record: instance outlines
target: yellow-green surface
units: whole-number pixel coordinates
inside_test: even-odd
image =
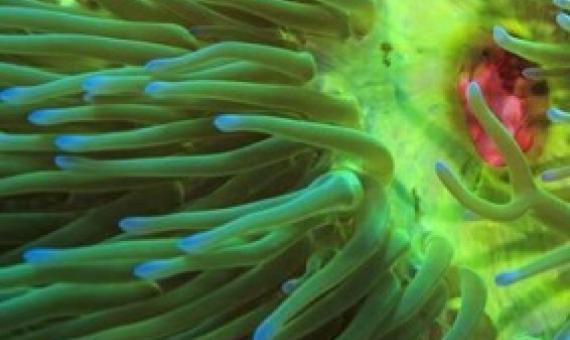
[[[489,295],[486,310],[496,323],[502,340],[535,335],[539,338],[549,339],[554,329],[567,318],[570,299],[568,283],[557,280],[558,272],[549,272],[506,287],[495,286],[494,277],[499,271],[517,267],[556,245],[568,241],[563,235],[550,233],[540,222],[528,216],[513,222],[505,223],[471,219],[460,204],[447,192],[436,176],[433,167],[436,160],[443,159],[462,172],[462,177],[474,187],[478,181],[496,182],[503,173],[486,167],[474,153],[455,89],[461,66],[477,57],[481,46],[490,39],[492,27],[499,23],[527,38],[550,41],[563,39],[562,34],[554,22],[555,7],[546,1],[502,1],[498,2],[433,0],[410,3],[396,0],[387,0],[380,3],[378,26],[361,49],[348,46],[334,57],[335,67],[327,85],[357,97],[365,109],[367,130],[379,138],[395,156],[396,180],[419,196],[420,218],[413,227],[413,232],[421,233],[425,230],[437,230],[449,237],[456,247],[456,262],[468,265],[480,272],[488,288]],[[548,125],[542,154],[529,160],[538,175],[548,161],[560,159],[569,154],[568,138],[570,131],[569,125]],[[556,187],[563,187],[569,183],[561,181]]]

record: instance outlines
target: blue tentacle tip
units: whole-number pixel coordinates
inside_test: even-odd
[[[31,124],[38,125],[49,125],[53,119],[57,116],[58,110],[54,109],[39,109],[29,113],[27,119]]]
[[[493,39],[499,44],[503,43],[508,41],[510,37],[508,33],[503,27],[499,26],[494,26],[493,29]]]
[[[495,276],[495,283],[500,286],[506,286],[511,284],[517,281],[520,277],[519,273],[515,271],[508,271],[499,274]]]
[[[567,7],[570,3],[568,0],[553,0],[553,4],[559,7],[563,7],[561,8]]]
[[[239,123],[241,120],[240,116],[236,115],[226,114],[221,114],[223,115],[219,115],[215,118],[213,123],[216,128],[222,132],[231,131],[236,128],[236,127]]]
[[[55,138],[54,143],[57,148],[63,151],[67,151],[71,152],[76,151],[81,151],[82,145],[90,139],[84,136],[74,135],[60,135]]]
[[[144,65],[144,69],[147,71],[157,71],[161,69],[163,67],[167,65],[171,64],[171,60],[166,58],[162,59],[155,59],[151,60]]]
[[[570,23],[570,16],[562,12],[561,12],[557,14],[556,18],[556,22],[561,26],[568,26]]]
[[[466,94],[468,99],[474,97],[480,96],[481,94],[481,89],[479,85],[476,81],[470,81],[468,85],[466,90]]]
[[[178,242],[177,247],[181,250],[185,252],[191,252],[199,250],[206,243],[208,239],[208,235],[205,233],[199,233],[183,238]]]
[[[46,248],[33,248],[28,250],[23,253],[23,258],[26,262],[34,264],[49,262],[58,251]]]
[[[541,175],[541,177],[542,181],[547,182],[553,181],[557,179],[556,172],[551,170],[545,170]]]
[[[97,90],[101,87],[104,86],[105,82],[109,77],[108,76],[98,75],[94,75],[96,76],[92,76],[88,77],[83,81],[81,86],[83,90],[89,92],[93,92]]]
[[[25,93],[25,88],[23,87],[12,87],[4,90],[0,92],[0,100],[6,102],[17,101],[18,97]]]
[[[145,279],[156,279],[160,277],[160,273],[168,266],[169,260],[152,260],[140,264],[136,266],[133,270],[133,275],[138,278]]]
[[[139,228],[144,227],[145,223],[144,219],[136,217],[126,217],[128,218],[124,218],[119,221],[118,225],[121,230],[125,232],[131,232],[135,231]]]
[[[529,67],[524,69],[523,69],[521,73],[526,79],[535,80],[540,80],[541,76],[541,69],[539,68]]]
[[[546,111],[546,115],[549,120],[553,123],[559,123],[566,122],[570,121],[570,115],[566,114],[566,113],[561,111],[555,108],[551,108]]]
[[[73,164],[73,157],[59,155],[54,157],[54,163],[59,169],[64,170],[68,170]]]
[[[153,96],[156,95],[156,92],[159,91],[167,86],[167,84],[166,82],[156,81],[154,82],[152,82],[148,83],[144,89],[144,93],[149,96]]]
[[[440,160],[437,160],[435,163],[435,168],[436,172],[440,173],[443,172],[448,171],[447,165],[446,165],[444,161]]]
[[[290,279],[286,281],[281,285],[281,290],[284,294],[289,295],[298,287],[300,283],[300,279]]]
[[[268,340],[272,338],[274,331],[272,323],[271,323],[266,320],[266,321],[262,322],[256,329],[253,335],[253,340]]]

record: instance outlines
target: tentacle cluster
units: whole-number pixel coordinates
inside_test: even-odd
[[[570,244],[567,239],[570,234],[570,204],[565,196],[560,194],[560,190],[552,193],[543,183],[562,179],[570,173],[567,167],[544,171],[537,180],[523,153],[509,134],[492,112],[485,100],[477,83],[472,82],[466,90],[469,106],[479,122],[496,144],[506,163],[512,188],[512,197],[509,202],[501,204],[485,200],[466,188],[444,162],[437,162],[436,171],[440,179],[450,192],[454,196],[469,210],[484,218],[500,221],[512,221],[528,214],[548,227],[562,240],[561,245],[541,255],[523,266],[499,273],[494,280],[500,286],[509,285],[529,277],[551,270],[556,270],[562,273],[570,263]],[[549,80],[554,90],[553,100],[565,105],[564,93],[568,90],[560,84],[559,79],[567,75],[568,59],[568,45],[564,43],[546,43],[529,41],[512,36],[502,27],[496,26],[493,31],[493,37],[496,44],[508,51],[538,64],[540,68],[528,68],[523,71],[523,75],[530,79]],[[552,107],[546,113],[552,123],[561,124],[570,121],[568,113],[556,107]],[[562,29],[567,30],[568,15],[562,12],[556,16],[556,21]],[[566,339],[569,335],[568,326],[564,326],[555,339]],[[555,4],[564,9],[570,9],[566,1],[555,1]]]
[[[253,335],[254,339],[340,338],[345,339],[412,339],[446,331],[445,339],[462,339],[475,332],[485,304],[484,286],[471,270],[452,265],[452,246],[441,236],[429,235],[411,268],[408,232],[390,222],[388,196],[394,169],[393,158],[380,142],[361,129],[362,113],[354,101],[321,92],[315,80],[318,67],[307,40],[360,38],[370,30],[375,11],[371,0],[262,1],[248,0],[97,1],[101,10],[94,12],[31,0],[0,2],[0,127],[0,155],[7,161],[0,164],[0,263],[0,334],[1,338],[42,339],[86,337],[90,339],[233,339]],[[449,322],[448,299],[460,294],[464,299],[456,318]]]

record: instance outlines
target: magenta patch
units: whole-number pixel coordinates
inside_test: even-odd
[[[470,81],[477,81],[490,108],[514,138],[521,149],[525,152],[532,147],[536,131],[528,124],[526,88],[528,88],[528,81],[522,77],[521,72],[527,65],[519,58],[507,52],[494,48],[489,55],[484,56],[480,63],[476,64],[471,71],[462,72],[457,85],[457,89],[466,117],[469,133],[478,153],[486,162],[492,166],[498,167],[503,165],[503,159],[495,144],[483,130],[468,107],[465,91]]]

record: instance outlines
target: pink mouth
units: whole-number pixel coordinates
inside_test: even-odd
[[[484,131],[471,112],[468,107],[465,91],[469,82],[474,80],[479,84],[489,106],[513,137],[523,152],[527,151],[533,146],[535,131],[528,123],[527,104],[528,106],[527,92],[530,82],[522,77],[521,72],[525,65],[521,59],[507,52],[493,48],[490,56],[484,56],[480,63],[476,64],[471,70],[462,72],[457,85],[457,89],[467,121],[469,133],[479,155],[491,166],[498,167],[503,166],[503,159],[495,144]]]

